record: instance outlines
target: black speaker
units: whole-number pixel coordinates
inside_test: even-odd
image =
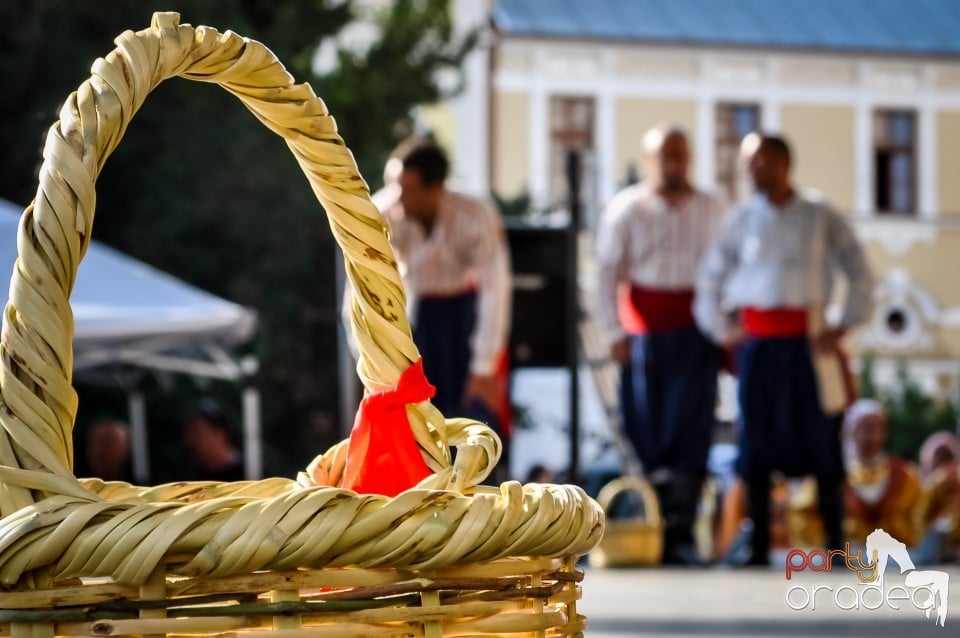
[[[513,305],[510,338],[510,364],[512,368],[533,367],[564,367],[568,361],[566,328],[569,302],[567,286],[568,254],[568,229],[564,227],[540,226],[523,221],[506,218],[505,225],[511,260],[513,288]]]

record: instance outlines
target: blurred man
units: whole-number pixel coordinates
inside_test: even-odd
[[[191,453],[196,467],[195,480],[231,482],[245,479],[241,454],[234,445],[235,428],[218,404],[211,399],[205,398],[200,400],[184,419],[183,428],[184,443]]]
[[[406,290],[414,340],[422,356],[425,374],[437,390],[433,403],[447,416],[467,416],[488,422],[497,430],[504,418],[504,383],[499,371],[504,361],[511,302],[509,259],[500,216],[492,206],[446,189],[449,166],[445,153],[431,140],[408,140],[394,151],[384,173],[388,185],[372,198],[390,223],[394,248]]]
[[[923,505],[923,490],[917,467],[906,460],[890,456],[883,450],[887,437],[887,417],[882,405],[876,400],[860,399],[847,411],[844,427],[847,438],[847,479],[845,493],[845,512],[844,530],[848,541],[864,544],[867,536],[876,529],[881,528],[909,547],[916,545],[922,537],[921,512]]]
[[[86,440],[86,460],[91,475],[106,481],[121,481],[132,482],[131,453],[131,447],[129,437],[129,429],[126,423],[115,419],[105,418],[94,421],[89,427]]]
[[[761,135],[748,165],[758,194],[734,210],[713,244],[698,277],[695,313],[699,325],[719,344],[736,350],[741,427],[738,471],[747,484],[750,517],[754,520],[751,563],[768,564],[771,472],[779,470],[788,476],[815,475],[818,481],[818,500],[829,547],[839,549],[842,542],[842,494],[844,473],[840,437],[842,413],[822,402],[837,383],[821,384],[813,360],[821,354],[838,362],[840,343],[846,332],[868,318],[873,280],[860,245],[843,217],[821,200],[797,194],[790,179],[791,155],[787,142],[779,136]],[[842,271],[847,283],[840,324],[825,326],[822,311],[832,295],[834,268]]]
[[[714,419],[719,351],[699,332],[692,311],[696,271],[723,216],[724,206],[719,200],[693,187],[688,180],[689,151],[686,134],[677,127],[660,126],[645,134],[643,145],[646,180],[619,192],[603,212],[596,251],[598,272],[596,315],[610,345],[611,356],[622,366],[621,405],[624,427],[659,497],[665,521],[664,562],[671,563],[697,562],[692,531],[703,482]]]

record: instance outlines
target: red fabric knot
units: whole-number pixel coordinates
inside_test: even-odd
[[[394,389],[374,394],[366,393],[360,404],[350,436],[344,473],[343,487],[362,493],[375,493],[392,497],[416,485],[431,473],[419,450],[406,413],[406,405],[427,400],[435,396],[436,388],[429,383],[424,374],[422,359],[418,359],[402,373]]]

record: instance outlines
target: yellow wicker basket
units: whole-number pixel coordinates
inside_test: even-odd
[[[329,218],[355,292],[351,318],[360,353],[358,371],[370,396],[397,393],[402,374],[420,360],[404,314],[405,298],[385,226],[327,109],[307,85],[296,84],[267,47],[232,33],[181,24],[176,13],[157,13],[150,28],[117,36],[115,50],[93,64],[91,77],[69,96],[47,138],[37,195],[22,217],[18,238],[19,251],[0,340],[0,608],[0,636],[94,635],[453,636],[577,636],[586,625],[576,608],[582,574],[574,569],[575,557],[594,547],[603,533],[603,510],[576,486],[505,484],[495,488],[479,486],[499,458],[500,442],[487,426],[463,419],[446,419],[427,400],[401,405],[430,475],[393,498],[343,489],[348,440],[322,454],[294,480],[278,478],[234,483],[182,483],[145,487],[73,477],[72,428],[77,407],[72,380],[72,315],[68,301],[79,263],[89,242],[94,215],[96,178],[142,101],[159,83],[174,76],[220,84],[287,142]]]
[[[648,482],[642,478],[629,476],[615,479],[603,487],[598,496],[598,502],[607,514],[606,527],[603,537],[598,545],[590,554],[590,564],[601,567],[624,567],[657,565],[662,561],[663,543],[663,526],[656,494]],[[643,516],[629,519],[617,519],[610,516],[611,508],[616,498],[626,492],[634,492],[641,497],[644,508]]]

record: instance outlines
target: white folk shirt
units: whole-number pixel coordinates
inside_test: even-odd
[[[599,229],[596,248],[597,280],[596,317],[610,345],[627,335],[618,318],[618,285],[625,282],[645,287],[667,290],[694,289],[699,264],[706,253],[724,215],[725,206],[721,200],[699,190],[672,207],[644,182],[624,189],[614,197],[604,210]]]
[[[398,198],[399,189],[389,185],[374,195],[373,200],[389,221],[392,234],[391,242],[397,255],[398,265],[407,294],[409,315],[412,323],[416,323],[415,310],[421,297],[454,295],[476,289],[478,297],[476,326],[471,339],[472,356],[470,372],[488,376],[496,371],[500,354],[506,344],[510,317],[511,291],[509,260],[500,216],[494,208],[478,200],[448,191],[444,194],[436,221],[428,237],[421,224],[405,216]]]
[[[870,313],[873,278],[861,247],[848,223],[841,215],[818,197],[796,195],[780,209],[772,205],[763,194],[758,194],[735,209],[719,233],[704,262],[698,277],[694,313],[699,327],[719,342],[723,340],[729,328],[729,313],[748,306],[762,309],[825,307],[831,300],[836,270],[842,271],[847,283],[840,325],[849,328],[864,322]]]

